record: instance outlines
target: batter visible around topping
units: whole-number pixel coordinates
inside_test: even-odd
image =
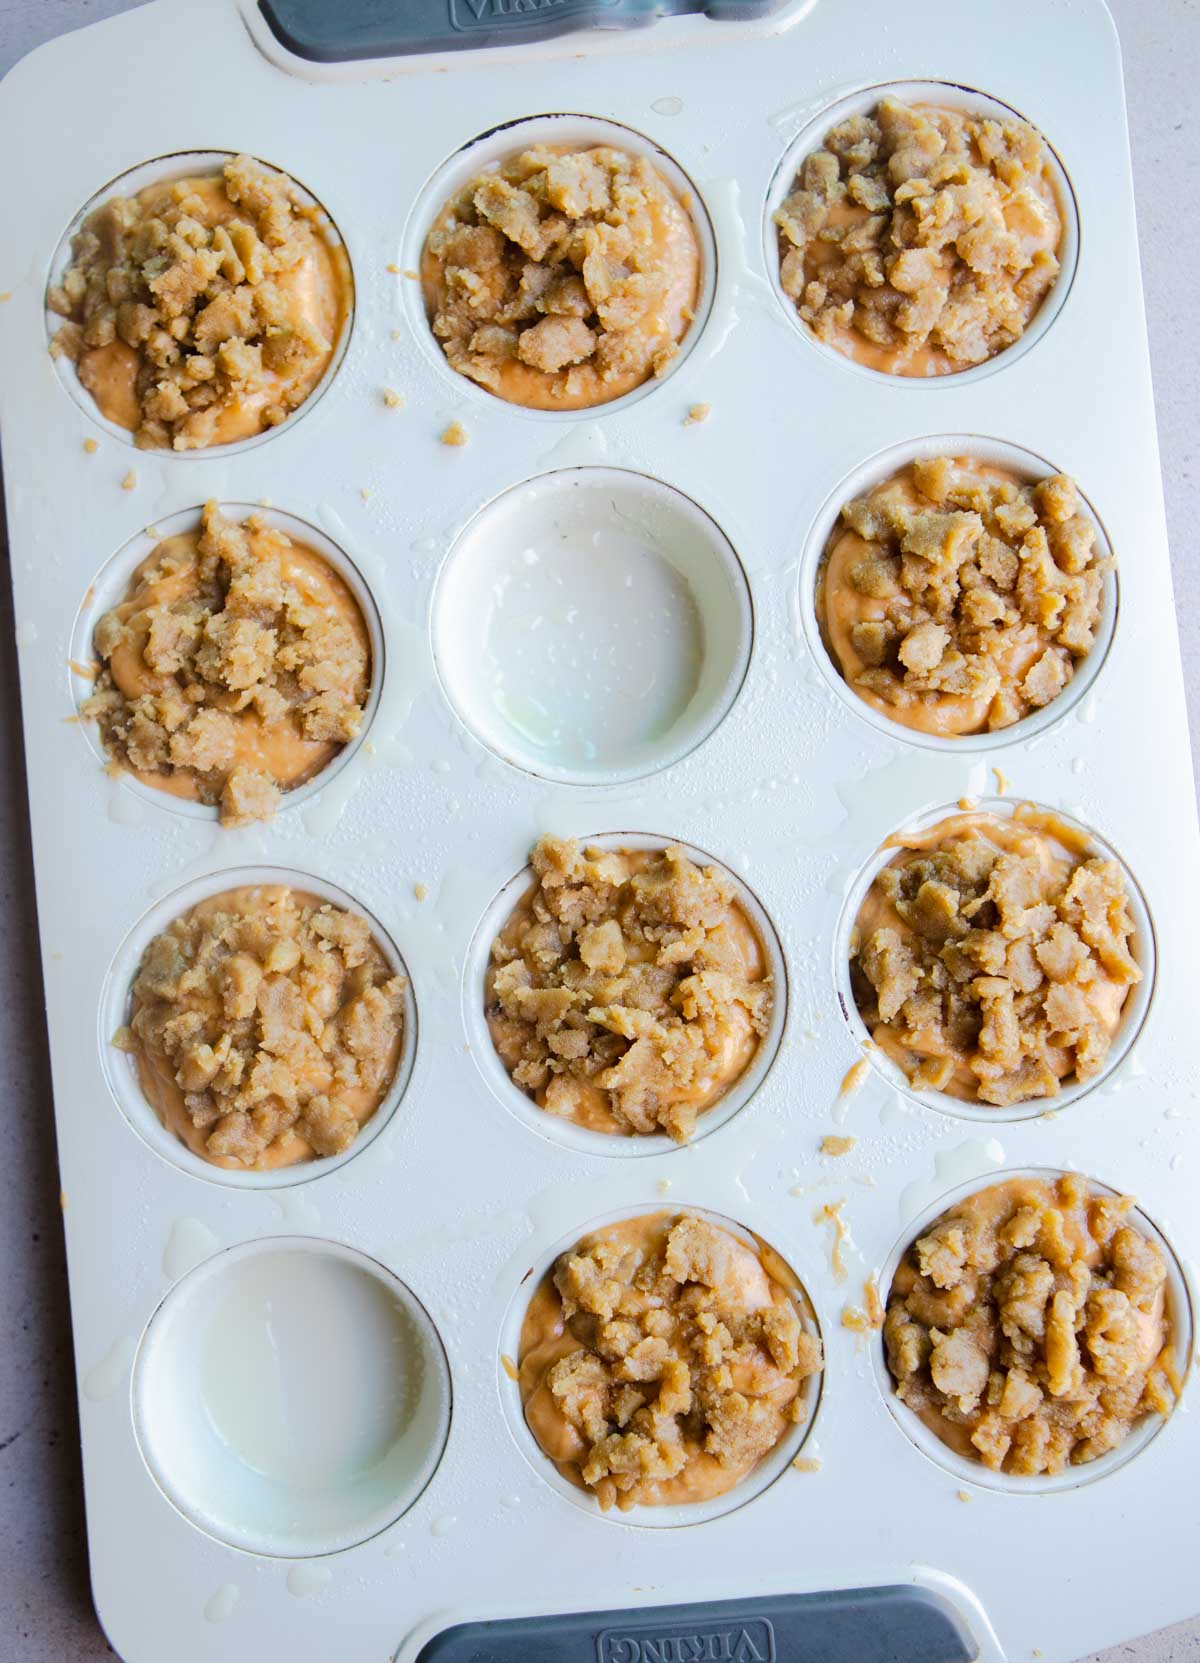
[[[1003,120],[885,97],[870,115],[856,115],[836,125],[800,168],[791,193],[777,211],[781,285],[817,338],[865,366],[907,377],[950,374],[986,361],[1019,339],[1059,275],[1064,222],[1047,145],[1036,129],[1018,118]]]
[[[420,270],[430,323],[451,367],[507,401],[539,409],[578,409],[606,403],[666,371],[692,321],[701,286],[701,253],[692,217],[650,160],[605,145],[582,149],[539,145],[471,178],[442,208],[427,237]]]
[[[1114,861],[1094,856],[1082,835],[1031,805],[1018,805],[1011,819],[980,811],[953,816],[918,834],[897,833],[885,846],[899,851],[877,874],[859,910],[851,935],[850,970],[856,1005],[876,1045],[898,1063],[915,1087],[1000,1107],[1057,1095],[1063,1082],[1093,1079],[1104,1066],[1131,987],[1142,978],[1133,947],[1134,928],[1121,869]]]
[[[72,241],[72,261],[47,298],[48,308],[67,320],[52,337],[52,351],[74,360],[80,381],[105,417],[132,432],[139,447],[187,450],[231,443],[280,424],[310,395],[332,359],[352,307],[353,285],[348,260],[324,211],[304,199],[293,180],[242,154],[212,174],[150,185],[131,198],[114,197],[90,214]]]
[[[137,567],[124,601],[100,618],[93,636],[101,671],[81,714],[97,722],[104,747],[118,767],[172,795],[219,806],[221,824],[238,825],[273,817],[282,792],[313,777],[360,731],[371,678],[370,638],[360,608],[348,586],[323,558],[256,516],[235,524],[212,502],[204,507],[200,531],[167,538]]]
[[[1182,1384],[1175,1363],[1165,1261],[1159,1246],[1129,1221],[1133,1198],[1094,1193],[1079,1174],[1067,1174],[1054,1181],[1018,1177],[981,1190],[947,1210],[905,1253],[892,1283],[884,1326],[885,1353],[899,1399],[957,1454],[1014,1475],[1053,1475],[1117,1449],[1143,1416],[1170,1414]]]
[[[521,1329],[518,1378],[527,1423],[540,1448],[570,1482],[593,1493],[603,1509],[705,1502],[732,1489],[809,1413],[804,1381],[823,1369],[822,1346],[808,1300],[790,1269],[764,1242],[752,1248],[729,1231],[693,1214],[658,1212],[604,1227],[562,1254],[533,1294]]]
[[[968,457],[918,459],[845,506],[823,556],[816,582],[816,614],[824,644],[841,675],[865,703],[905,727],[946,737],[1003,729],[1053,702],[1094,644],[1101,619],[1105,573],[1113,563],[1096,549],[1096,526],[1081,506],[1074,481],[1062,474],[1031,484],[1006,469]]]
[[[364,918],[306,893],[281,886],[248,886],[212,896],[177,918],[148,945],[133,983],[129,1026],[114,1041],[134,1058],[141,1088],[160,1120],[198,1156],[227,1169],[262,1171],[345,1152],[385,1097],[397,1072],[404,1039],[404,977],[395,975]]]
[[[774,991],[765,949],[728,876],[711,866],[701,869],[679,848],[614,851],[546,837],[533,848],[530,861],[535,880],[493,943],[485,984],[485,1012],[495,1049],[515,1084],[549,1113],[594,1131],[626,1136],[666,1133],[679,1143],[692,1137],[699,1115],[723,1097],[749,1067],[769,1026]]]

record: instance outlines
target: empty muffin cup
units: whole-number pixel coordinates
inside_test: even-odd
[[[513,1295],[500,1335],[502,1405],[513,1438],[536,1473],[570,1504],[611,1521],[651,1529],[701,1524],[730,1513],[764,1493],[795,1459],[814,1425],[822,1391],[823,1355],[819,1323],[799,1277],[775,1249],[741,1224],[706,1209],[677,1205],[667,1209],[627,1208],[569,1233],[540,1255]],[[593,1303],[584,1289],[596,1252],[613,1255],[604,1274],[627,1286],[636,1264],[654,1267],[656,1298],[633,1298],[626,1316],[619,1297],[611,1338],[625,1347],[626,1367],[610,1346],[598,1352],[576,1336],[553,1277],[558,1266],[585,1336]],[[731,1366],[736,1382],[733,1391],[715,1356],[730,1339],[724,1319],[735,1320],[746,1346]],[[583,1405],[589,1382],[606,1426],[600,1431]],[[639,1368],[637,1358],[658,1358],[653,1376]],[[665,1418],[674,1430],[654,1434],[655,1415]]]
[[[526,866],[503,886],[482,917],[468,951],[463,980],[463,1015],[470,1051],[495,1098],[534,1132],[583,1153],[634,1159],[677,1149],[716,1132],[751,1102],[775,1062],[786,1021],[788,985],[782,947],[765,907],[743,881],[698,848],[659,837],[630,832],[568,842],[543,838]],[[553,890],[559,867],[573,862],[580,867],[564,894],[581,894],[590,881],[612,880],[610,915],[560,932],[561,951],[529,970],[536,953],[542,872]],[[704,925],[689,932],[669,921],[681,905],[704,915]],[[632,886],[648,882],[646,916]],[[641,927],[653,915],[654,940]],[[666,894],[673,885],[680,891],[678,904]]]
[[[178,1282],[149,1321],[135,1359],[132,1380],[133,1427],[146,1466],[165,1497],[196,1527],[230,1547],[277,1558],[310,1558],[347,1549],[383,1531],[415,1503],[433,1476],[448,1438],[452,1379],[435,1325],[415,1295],[387,1268],[348,1246],[313,1238],[281,1237],[253,1241],[217,1254]]]
[[[854,716],[902,743],[943,751],[992,750],[1033,738],[1075,711],[1097,684],[1113,641],[1119,617],[1119,582],[1113,551],[1097,512],[1080,490],[1043,457],[1008,442],[963,433],[935,435],[890,447],[856,467],[829,496],[809,531],[801,562],[799,608],[807,645],[826,682]],[[907,562],[922,547],[932,558]],[[947,595],[948,572],[957,586]]]
[[[871,1349],[877,1385],[896,1423],[921,1453],[964,1484],[1025,1495],[1064,1492],[1106,1477],[1136,1457],[1168,1428],[1190,1369],[1193,1317],[1189,1286],[1170,1242],[1147,1215],[1107,1184],[1059,1170],[1029,1168],[1005,1172],[954,1188],[906,1226],[886,1260],[879,1284],[889,1314]],[[994,1269],[977,1278],[973,1267],[979,1252]],[[988,1351],[988,1321],[998,1336]]]
[[[382,626],[369,586],[343,550],[318,528],[286,512],[249,503],[209,503],[172,514],[137,534],[108,561],[88,588],[71,633],[70,690],[84,734],[100,762],[146,802],[187,816],[240,824],[304,805],[352,763],[378,707],[386,664]]]
[[[705,740],[728,714],[742,686],[752,649],[753,613],[746,577],[734,548],[715,521],[687,496],[657,479],[621,469],[583,466],[539,476],[510,489],[485,506],[457,537],[439,577],[433,603],[433,652],[443,690],[463,725],[498,757],[527,772],[567,784],[596,785],[636,779],[676,764]]]
[[[956,1117],[993,1122],[1022,1120],[1070,1107],[1112,1077],[1137,1041],[1153,999],[1156,967],[1154,929],[1147,903],[1133,875],[1103,838],[1059,810],[997,797],[931,810],[891,835],[867,863],[847,896],[835,938],[834,986],[850,1034],[885,1081],[916,1101]]]
[[[681,167],[653,141],[617,123],[583,115],[553,114],[503,124],[463,145],[427,182],[412,211],[403,237],[401,268],[420,280],[404,282],[401,297],[410,331],[458,393],[542,419],[576,419],[622,409],[654,391],[693,348],[704,327],[715,287],[716,243],[703,201]]]
[[[336,1170],[369,1146],[387,1127],[411,1077],[418,1042],[416,998],[400,952],[378,921],[350,895],[320,878],[274,867],[248,867],[208,874],[172,893],[144,914],[114,954],[99,1003],[97,1040],[105,1077],[127,1123],[159,1157],[194,1177],[240,1189],[273,1189],[301,1183]],[[181,970],[201,963],[205,970],[181,981]]]
[[[790,143],[773,178],[764,213],[764,253],[769,276],[787,318],[822,354],[856,372],[911,387],[964,384],[1013,363],[1048,331],[1066,301],[1078,261],[1079,229],[1074,193],[1062,163],[1045,138],[1019,112],[982,92],[943,81],[911,81],[867,86],[822,109]],[[922,203],[936,203],[938,191],[928,178],[943,139],[916,113],[954,124],[978,121],[948,177],[947,207],[923,216]],[[894,112],[883,133],[857,130],[886,100]],[[956,204],[967,171],[978,200]],[[1010,145],[998,124],[1021,122],[1018,141]],[[889,163],[901,162],[899,191]]]
[[[110,181],[87,202],[67,229],[52,258],[46,301],[47,339],[61,382],[75,402],[114,439],[179,455],[248,449],[313,407],[337,373],[352,329],[355,285],[347,252],[327,211],[300,184],[273,166],[225,151],[192,151],[156,158]],[[159,248],[174,250],[164,269]]]

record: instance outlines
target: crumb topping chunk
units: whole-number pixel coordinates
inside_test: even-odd
[[[166,539],[138,568],[125,601],[101,617],[93,634],[100,672],[81,714],[97,722],[102,742],[115,764],[173,793],[218,805],[222,824],[235,826],[273,817],[282,792],[319,772],[361,729],[371,672],[369,637],[360,609],[348,587],[326,562],[254,514],[241,524],[230,519],[212,501],[204,507],[199,533]]]
[[[344,252],[330,241],[328,216],[305,198],[291,179],[244,154],[227,161],[220,174],[149,186],[132,198],[114,197],[90,214],[73,240],[71,263],[46,298],[49,309],[67,320],[53,336],[52,351],[70,357],[104,414],[132,430],[139,447],[189,450],[224,443],[279,424],[307,397],[331,360],[349,306],[350,276]]]
[[[1142,976],[1133,947],[1134,927],[1123,877],[1117,862],[1065,849],[1033,812],[1007,820],[983,812],[954,817],[911,839],[899,838],[900,852],[877,874],[860,909],[851,941],[851,974],[856,1004],[876,1044],[899,1063],[916,1087],[1000,1106],[1056,1096],[1064,1079],[1088,1080],[1103,1068],[1130,989]]]
[[[818,339],[875,368],[905,376],[952,373],[986,361],[1019,339],[1058,277],[1062,224],[1047,145],[1037,129],[1019,119],[998,120],[955,110],[884,98],[873,112],[839,122],[801,166],[790,194],[776,213],[783,289]]]
[[[165,1124],[205,1158],[225,1167],[257,1170],[345,1152],[383,1099],[395,1075],[403,1042],[405,979],[393,972],[364,917],[284,886],[242,888],[213,897],[178,917],[148,945],[133,983],[130,1024],[116,1042],[134,1056],[143,1089]]]
[[[603,1508],[700,1501],[725,1492],[747,1475],[808,1412],[801,1384],[823,1368],[822,1346],[801,1291],[769,1249],[760,1253],[711,1221],[687,1213],[650,1215],[605,1228],[562,1255],[535,1294],[523,1326],[519,1375],[527,1420],[543,1449],[572,1481],[592,1491]]]
[[[606,1132],[629,1135],[665,1132],[680,1143],[693,1135],[699,1114],[714,1103],[748,1067],[769,1024],[774,990],[760,941],[727,876],[713,867],[700,868],[676,845],[661,851],[608,851],[546,836],[530,854],[535,883],[494,941],[486,981],[486,1014],[494,1045],[514,1082],[548,1112]]]
[[[957,1452],[998,1471],[1027,1476],[1058,1473],[1119,1448],[1142,1416],[1170,1414],[1180,1386],[1174,1359],[1164,1257],[1158,1245],[1129,1221],[1133,1198],[1096,1193],[1078,1173],[1054,1180],[1016,1178],[977,1192],[951,1209],[909,1246],[893,1281],[884,1322],[885,1352],[898,1397]]]
[[[606,145],[573,152],[540,144],[469,180],[444,207],[426,239],[422,275],[432,328],[453,368],[493,392],[517,402],[577,407],[606,401],[665,371],[692,319],[699,281],[699,249],[691,219],[651,160]]]
[[[917,460],[864,495],[846,504],[817,576],[817,608],[823,636],[846,680],[863,699],[904,725],[950,734],[1005,728],[1053,702],[1095,644],[1101,620],[1105,575],[1113,563],[1097,549],[1096,525],[1083,509],[1075,482],[1064,474],[1025,484],[1006,471],[965,459],[940,456]]]

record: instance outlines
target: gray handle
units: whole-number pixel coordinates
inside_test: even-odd
[[[676,1606],[469,1623],[449,1628],[422,1647],[417,1663],[973,1663],[979,1649],[963,1619],[948,1601],[921,1587],[895,1586]]]
[[[328,63],[534,42],[586,28],[625,29],[650,25],[659,18],[702,13],[715,20],[756,20],[778,9],[783,0],[259,0],[260,11],[277,39],[291,52],[310,61]]]

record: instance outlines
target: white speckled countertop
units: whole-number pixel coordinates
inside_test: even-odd
[[[51,1099],[44,1035],[9,584],[7,569],[0,576],[0,945],[0,1319],[0,1650],[0,1663],[86,1663],[113,1655],[100,1630],[89,1599],[75,1401]],[[1200,727],[1200,575],[1189,562],[1186,529],[1200,509],[1195,430],[1195,389],[1200,383],[1200,336],[1189,316],[1200,257],[1200,218],[1180,209],[1200,184],[1200,149],[1188,111],[1200,73],[1200,0],[1109,0],[1123,43],[1160,440],[1192,731]],[[44,39],[130,8],[137,0],[0,0],[0,74]],[[1101,1655],[1105,1663],[1196,1663],[1200,1658],[1199,1617]],[[7,567],[7,549],[0,521],[0,558]]]

